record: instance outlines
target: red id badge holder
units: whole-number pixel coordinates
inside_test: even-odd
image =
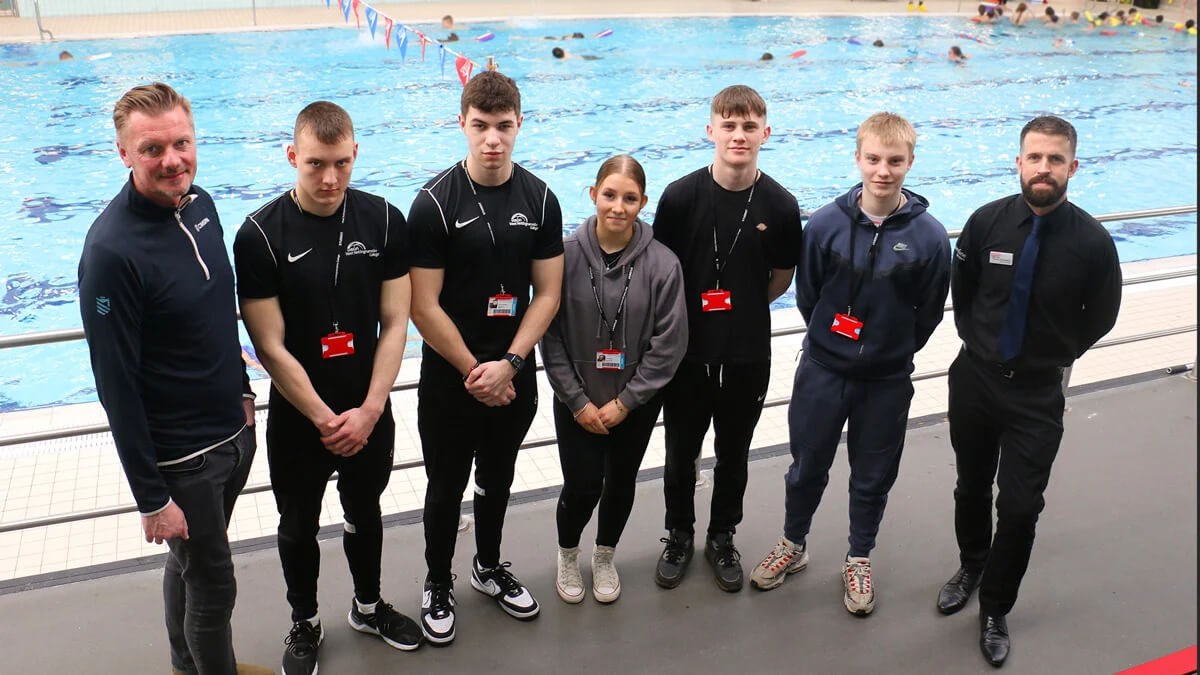
[[[335,331],[321,338],[321,354],[323,359],[333,358],[351,355],[355,353],[353,333],[339,331]]]
[[[517,299],[511,294],[502,293],[489,298],[486,313],[486,317],[514,317],[516,313]]]
[[[730,291],[721,289],[716,289],[707,291],[701,293],[701,312],[707,312],[730,311],[732,308]]]
[[[623,370],[625,366],[625,358],[622,350],[605,349],[596,351],[596,368],[599,370],[609,370],[616,371]]]
[[[834,333],[842,336],[854,341],[859,341],[863,322],[848,313],[837,313],[834,317],[830,330]]]

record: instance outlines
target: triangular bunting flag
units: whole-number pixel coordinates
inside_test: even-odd
[[[327,8],[331,7],[331,0],[326,0],[326,2]]]
[[[378,20],[378,12],[373,8],[367,5],[365,12],[367,21],[372,39],[374,39]]]
[[[463,87],[470,78],[473,67],[474,64],[468,59],[465,56],[459,55],[456,60],[456,70]]]
[[[385,24],[386,28],[385,35],[385,49],[390,49],[390,44],[392,32],[393,24],[393,20],[385,16]]]
[[[356,28],[361,29],[361,25],[360,18],[358,10],[361,0],[352,0],[352,7],[356,20]]]
[[[402,63],[404,63],[406,56],[406,51],[408,43],[408,33],[404,26],[398,26],[397,29],[398,47],[401,57]]]
[[[350,6],[346,0],[339,0],[339,7],[342,12],[344,17],[344,21],[348,22],[350,11],[351,10]]]
[[[441,77],[445,78],[444,77],[444,73],[446,57],[446,49],[444,45],[438,44],[440,61]]]
[[[421,34],[418,30],[417,34],[419,38],[421,47],[421,58],[422,64],[425,60],[426,47],[429,41],[427,37],[422,33]]]

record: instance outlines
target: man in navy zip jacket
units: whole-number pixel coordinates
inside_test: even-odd
[[[146,542],[169,544],[163,586],[171,662],[176,673],[268,673],[269,669],[235,664],[229,625],[237,590],[226,528],[236,499],[246,481],[255,451],[254,408],[237,333],[233,274],[212,197],[192,183],[196,166],[194,127],[189,102],[164,83],[131,88],[116,104],[113,115],[120,158],[131,171],[130,179],[89,229],[79,264],[80,309],[98,393],[109,419],[113,438],[142,519]]]
[[[901,186],[913,162],[916,133],[909,121],[893,113],[878,113],[868,118],[858,129],[856,159],[864,182],[812,214],[805,230],[796,288],[797,304],[808,326],[789,409],[790,447],[794,460],[787,473],[784,536],[751,575],[751,584],[762,591],[780,586],[787,575],[805,569],[809,560],[805,539],[826,484],[844,423],[849,419],[848,454],[850,464],[849,549],[843,564],[844,604],[849,612],[863,617],[874,610],[870,557],[891,486],[897,477],[912,394],[913,355],[924,346],[941,320],[949,287],[950,249],[946,229],[927,212],[927,200]]]

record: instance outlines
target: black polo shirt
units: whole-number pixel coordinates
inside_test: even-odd
[[[234,246],[238,297],[245,299],[278,297],[285,325],[284,346],[301,363],[320,398],[337,413],[361,405],[369,390],[379,332],[382,282],[408,274],[406,222],[401,212],[382,198],[354,189],[348,189],[342,207],[324,217],[302,211],[288,191],[248,216],[236,235]],[[354,333],[354,355],[322,359],[321,338],[331,333],[336,320],[340,331]],[[271,412],[294,408],[273,386],[271,393]]]
[[[422,188],[414,200],[409,215],[412,266],[445,270],[439,301],[474,356],[481,361],[496,360],[507,352],[530,302],[531,260],[552,258],[563,253],[561,208],[557,199],[545,183],[515,163],[511,178],[500,186],[483,186],[470,180],[463,161],[444,171]],[[502,292],[517,297],[515,317],[487,317],[488,299]],[[425,346],[424,358],[439,358],[433,350]]]
[[[796,267],[801,253],[802,232],[798,202],[787,190],[761,171],[753,188],[735,192],[725,190],[713,180],[708,166],[671,183],[660,198],[654,220],[654,236],[677,254],[683,268],[689,327],[687,359],[709,363],[762,363],[770,361],[770,308],[767,295],[771,270]],[[732,311],[701,312],[701,293],[715,288],[718,278],[713,238],[714,227],[721,261],[720,288],[731,291]]]
[[[1067,367],[1113,327],[1120,306],[1122,277],[1117,252],[1111,236],[1096,219],[1069,201],[1062,202],[1043,222],[1021,353],[1009,364],[1015,371]],[[957,241],[952,274],[952,295],[956,328],[967,349],[986,360],[998,362],[997,341],[1006,313],[1013,280],[1027,236],[1032,228],[1033,213],[1020,193],[989,203],[972,214]]]

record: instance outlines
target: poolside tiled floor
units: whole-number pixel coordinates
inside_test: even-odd
[[[93,435],[0,448],[0,529],[32,519],[128,505],[132,501],[109,435]],[[1077,363],[1070,383],[1075,386],[1194,362],[1196,355],[1196,276],[1125,286],[1122,313],[1107,340],[1174,328],[1193,326],[1192,332],[1093,350]],[[144,543],[137,514],[127,513],[0,533],[0,580],[9,580],[162,553],[165,547]],[[93,404],[0,414],[0,438],[105,421],[99,405]],[[245,540],[273,534],[278,522],[272,495],[267,491],[242,496],[230,527],[231,540]],[[513,492],[557,486],[562,483],[555,444],[523,450],[517,464]],[[395,471],[382,500],[385,514],[420,510],[426,489],[422,468]],[[397,427],[396,462],[421,459],[415,419],[416,394],[413,389],[392,394]],[[767,403],[787,401],[802,335],[780,337],[773,341],[773,370]],[[917,360],[916,374],[945,370],[959,346],[949,313]],[[944,376],[918,381],[910,417],[945,413],[947,393]],[[787,405],[774,405],[765,410],[752,442],[755,449],[787,442]],[[554,428],[550,409],[551,393],[545,379],[539,375],[540,408],[526,441],[553,438]],[[1124,265],[1126,279],[1159,272],[1196,267],[1195,255]],[[661,427],[652,437],[642,468],[662,467],[664,459]],[[269,483],[260,423],[260,448],[247,486],[262,486]],[[327,490],[321,525],[339,522],[341,513],[335,489]],[[797,311],[777,311],[772,318],[775,328],[802,325]],[[399,382],[415,380],[420,363],[411,360],[402,366]],[[703,455],[712,456],[710,436]]]

